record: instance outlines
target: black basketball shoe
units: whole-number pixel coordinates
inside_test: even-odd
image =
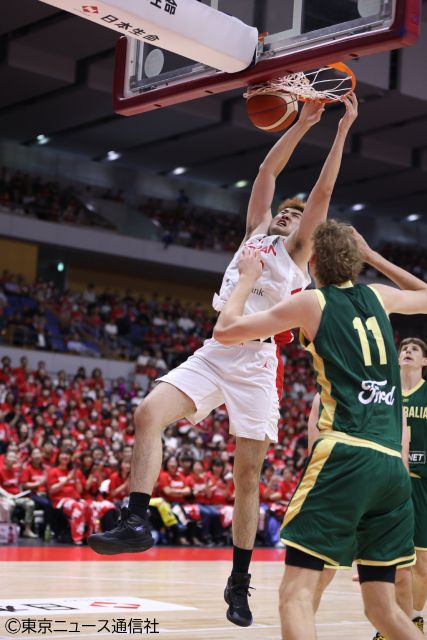
[[[131,514],[127,508],[121,508],[121,517],[117,526],[113,529],[107,532],[100,534],[94,534],[88,537],[88,544],[95,552],[105,555],[112,555],[124,553],[141,552],[145,551],[152,547],[154,543],[149,526],[146,520],[135,514]]]
[[[248,604],[249,590],[253,587],[249,587],[251,575],[244,573],[234,573],[228,578],[227,585],[224,592],[224,597],[225,601],[229,606],[227,610],[226,616],[229,621],[239,626],[246,627],[250,626],[253,622],[253,618]]]

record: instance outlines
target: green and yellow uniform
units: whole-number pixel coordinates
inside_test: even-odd
[[[412,489],[412,497],[415,518],[414,539],[415,548],[420,550],[427,551],[427,382],[422,379],[413,389],[403,392],[403,405],[410,433],[410,448],[409,461]]]
[[[322,312],[319,328],[313,342],[307,342],[302,334],[303,344],[312,357],[321,399],[319,422],[320,437],[316,442],[304,473],[285,515],[281,536],[286,545],[292,546],[325,560],[330,565],[350,566],[354,558],[359,563],[377,565],[412,564],[415,557],[412,537],[413,515],[410,480],[401,458],[402,412],[400,372],[391,326],[380,297],[373,287],[349,283],[339,286],[330,285],[316,291]]]

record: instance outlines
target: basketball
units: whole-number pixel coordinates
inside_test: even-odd
[[[247,99],[247,112],[250,120],[256,127],[264,131],[271,132],[278,132],[283,130],[290,126],[296,118],[298,113],[298,102],[295,96],[288,93],[277,91],[270,92],[252,96]]]

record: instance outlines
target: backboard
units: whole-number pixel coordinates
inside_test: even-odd
[[[310,69],[339,60],[353,59],[376,52],[394,49],[414,43],[418,37],[420,25],[421,0],[200,0],[214,8],[237,17],[248,25],[255,26],[262,35],[253,64],[243,71],[231,75],[125,36],[117,42],[113,93],[115,111],[124,115],[132,115],[262,82],[289,73]]]

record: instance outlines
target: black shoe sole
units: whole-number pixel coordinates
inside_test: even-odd
[[[143,544],[133,543],[128,543],[124,541],[120,541],[119,543],[115,543],[102,539],[99,534],[95,534],[88,537],[88,546],[97,553],[103,555],[115,555],[127,553],[132,553],[143,552],[149,549],[154,545],[154,540],[147,541]]]
[[[227,619],[232,623],[238,626],[243,627],[248,627],[252,625],[253,623],[253,618],[247,619],[242,618],[239,616],[234,616],[234,618],[230,612],[230,608],[228,608],[226,614]],[[225,589],[224,592],[224,598],[225,602],[229,605],[229,600],[227,594],[227,589]]]

